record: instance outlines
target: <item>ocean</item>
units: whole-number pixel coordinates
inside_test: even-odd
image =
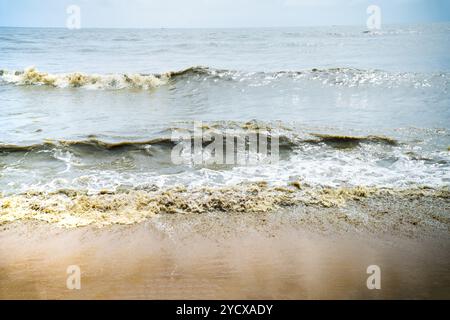
[[[381,30],[367,32],[364,27],[321,27],[250,29],[82,29],[0,28],[0,192],[4,196],[2,222],[23,219],[30,211],[37,220],[74,222],[57,216],[53,210],[64,211],[82,196],[109,195],[110,206],[131,202],[146,207],[146,212],[154,212],[148,198],[143,204],[137,200],[143,193],[160,196],[169,190],[183,193],[182,205],[159,201],[156,211],[190,211],[210,209],[256,211],[290,203],[281,187],[335,188],[446,189],[450,183],[450,24],[431,24],[408,26],[384,26]],[[262,128],[272,139],[279,139],[279,161],[267,162],[263,154],[255,154],[256,161],[249,164],[193,163],[188,151],[185,162],[175,164],[171,156],[175,147],[183,142],[188,149],[190,141],[173,141],[174,132],[192,136],[198,128],[222,134],[230,130],[240,137]],[[78,202],[76,225],[95,223],[100,216],[80,221],[84,207]],[[38,197],[41,204],[51,202],[50,208],[32,208],[30,197]],[[247,206],[243,204],[256,192],[254,186],[267,188]],[[215,192],[226,195],[228,201],[234,197],[238,203],[224,203]],[[90,200],[89,210],[108,212],[108,206],[98,209]],[[205,204],[204,195],[216,195],[215,202]],[[115,223],[137,221],[135,217],[128,220],[116,217]]]

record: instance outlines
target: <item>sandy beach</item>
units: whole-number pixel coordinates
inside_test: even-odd
[[[0,233],[1,248],[0,253],[0,299],[226,299],[450,299],[450,240],[448,219],[438,217],[449,216],[449,198],[418,196],[414,198],[400,196],[368,198],[348,201],[345,206],[327,208],[315,205],[299,205],[264,213],[252,213],[210,212],[202,214],[163,213],[155,215],[142,222],[129,225],[88,226],[69,229],[51,224],[29,220],[3,224]],[[81,270],[81,290],[69,290],[66,286],[68,265],[78,265]],[[381,270],[381,290],[369,290],[366,285],[368,265],[378,265]]]

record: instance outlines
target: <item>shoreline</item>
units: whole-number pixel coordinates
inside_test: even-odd
[[[17,221],[41,221],[51,223],[66,228],[74,228],[92,225],[99,227],[111,225],[128,225],[142,222],[161,214],[180,214],[191,215],[211,213],[220,213],[233,216],[237,213],[251,214],[294,211],[298,214],[292,216],[296,223],[306,222],[314,228],[323,229],[323,224],[330,224],[332,228],[349,226],[367,228],[372,231],[389,230],[390,223],[401,232],[408,232],[412,234],[423,231],[450,230],[450,190],[446,188],[432,189],[428,188],[396,189],[365,187],[314,187],[295,181],[283,186],[269,186],[267,182],[244,183],[232,186],[187,188],[182,186],[161,189],[154,186],[141,190],[105,191],[95,194],[73,190],[63,190],[57,193],[31,192],[24,194],[0,197],[0,226]],[[305,214],[306,211],[314,214]]]
[[[416,200],[384,197],[348,201],[344,207],[321,207],[304,205],[278,209],[274,212],[240,213],[209,212],[201,214],[166,213],[155,215],[139,223],[129,225],[89,226],[67,229],[48,223],[32,221],[18,221],[1,226],[0,233],[1,248],[0,255],[0,299],[292,299],[450,299],[450,241],[448,220],[437,221],[433,224],[420,220],[415,224],[406,218],[448,214],[448,199],[423,198]],[[77,264],[81,270],[81,290],[67,290],[66,285],[66,267]],[[369,290],[366,286],[367,275],[366,270],[369,265],[379,265],[381,269],[381,290]]]

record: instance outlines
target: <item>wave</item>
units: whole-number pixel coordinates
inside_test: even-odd
[[[157,74],[95,74],[88,74],[80,72],[55,74],[40,71],[33,67],[20,71],[0,70],[0,83],[22,86],[45,86],[59,88],[68,88],[111,89],[138,89],[147,90],[159,87],[178,80],[188,79],[204,81],[209,79],[227,81],[236,81],[246,85],[255,86],[263,86],[282,79],[289,79],[295,81],[314,81],[326,86],[358,87],[363,86],[384,86],[390,88],[402,86],[408,86],[416,88],[430,87],[434,85],[448,89],[450,76],[446,73],[427,74],[407,73],[391,73],[380,70],[364,70],[352,68],[334,68],[322,69],[314,68],[310,70],[298,71],[254,72],[220,69],[198,66],[194,66],[185,69]]]
[[[433,140],[418,141],[415,136],[398,136],[399,140],[384,136],[370,135],[340,135],[336,133],[316,133],[313,128],[295,128],[287,124],[222,121],[196,124],[208,132],[224,133],[230,130],[234,137],[248,137],[259,129],[270,137],[279,137],[279,156],[275,162],[271,161],[272,145],[268,143],[267,149],[241,148],[229,147],[224,140],[224,150],[233,152],[234,163],[215,161],[217,143],[203,140],[203,148],[194,147],[191,140],[197,133],[191,122],[178,123],[144,139],[138,140],[102,135],[98,136],[90,135],[80,139],[44,141],[31,144],[0,144],[0,171],[2,183],[0,191],[8,195],[26,192],[30,190],[54,191],[63,188],[96,192],[100,190],[114,191],[153,185],[160,187],[187,186],[220,186],[248,181],[267,181],[276,187],[294,179],[316,186],[356,186],[406,188],[415,186],[440,187],[448,185],[450,180],[450,154],[447,150],[448,145],[440,143],[432,148],[426,147]],[[179,153],[174,164],[174,151]],[[177,132],[173,140],[170,132]],[[186,134],[179,140],[179,132]]]
[[[294,133],[288,133],[282,132],[278,129],[255,129],[251,130],[247,129],[247,125],[243,124],[240,131],[226,129],[220,130],[210,130],[208,128],[203,132],[208,135],[217,134],[224,136],[224,147],[226,144],[226,135],[243,138],[247,143],[249,134],[256,134],[269,140],[277,137],[279,146],[282,150],[290,150],[305,144],[323,144],[340,149],[357,147],[361,144],[377,144],[395,146],[399,144],[397,140],[388,137],[371,135],[367,136],[344,136],[328,134],[320,134],[312,133],[308,134],[309,138],[300,136]],[[24,152],[50,150],[56,148],[74,149],[85,148],[92,152],[97,150],[104,151],[145,149],[148,145],[171,148],[175,145],[181,142],[189,142],[196,138],[193,132],[183,129],[186,133],[183,138],[173,138],[169,135],[162,135],[151,139],[139,140],[108,141],[95,138],[90,138],[79,140],[45,140],[39,143],[20,145],[22,144],[14,144],[0,143],[0,153],[19,153]],[[212,140],[204,138],[203,146],[208,145]]]
[[[375,143],[388,145],[395,146],[399,144],[397,140],[384,136],[377,136],[373,135],[365,136],[345,136],[341,135],[319,134],[311,134],[319,139],[319,141],[312,141],[314,142],[322,142],[338,148],[342,148],[355,147],[363,143]]]
[[[131,190],[124,192],[110,192],[106,191],[95,194],[89,194],[78,190],[61,190],[55,193],[33,192],[0,198],[0,224],[23,220],[34,220],[57,224],[61,226],[70,228],[84,226],[92,224],[99,226],[115,224],[129,224],[138,223],[161,213],[177,213],[182,214],[215,212],[238,213],[249,213],[270,212],[282,207],[301,205],[324,207],[342,207],[353,201],[361,201],[366,198],[395,196],[406,197],[448,198],[450,194],[448,189],[431,190],[427,189],[414,189],[404,190],[382,189],[363,187],[341,188],[313,188],[295,181],[284,186],[272,187],[263,181],[255,183],[247,183],[226,187],[200,187],[194,188],[176,187],[161,189],[156,188],[152,190]]]
[[[38,71],[34,66],[21,71],[15,71],[11,72],[6,70],[0,70],[0,81],[8,84],[12,84],[21,86],[34,85],[62,88],[73,87],[81,87],[93,89],[119,89],[132,88],[148,90],[165,84],[173,77],[180,76],[192,72],[196,68],[189,68],[181,71],[169,72],[162,74],[112,74],[108,75],[92,74],[87,74],[79,72],[60,74],[52,74]]]

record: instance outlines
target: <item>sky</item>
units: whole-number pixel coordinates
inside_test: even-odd
[[[69,15],[66,11],[68,6],[73,5],[80,6],[81,28],[185,28],[260,27],[284,27],[340,25],[365,25],[368,17],[366,10],[369,5],[379,5],[383,24],[421,23],[450,21],[450,1],[446,0],[0,0],[0,26],[33,27],[65,27]]]

